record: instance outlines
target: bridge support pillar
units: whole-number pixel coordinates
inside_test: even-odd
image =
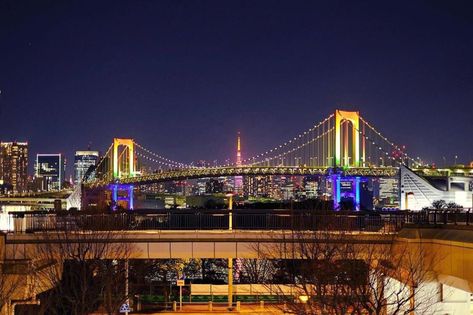
[[[338,210],[339,208],[339,204],[341,200],[340,187],[340,175],[338,174],[332,176],[332,193],[334,205],[334,210]]]
[[[113,210],[117,210],[119,206],[123,207],[125,209],[134,210],[134,204],[133,200],[134,196],[134,185],[111,184],[110,186],[112,203]]]
[[[343,177],[339,174],[335,174],[337,175],[332,175],[332,193],[334,204],[334,210],[340,210],[340,203],[342,200],[342,196],[352,198],[355,208],[354,210],[360,210],[360,195],[361,177],[358,176],[354,177]]]

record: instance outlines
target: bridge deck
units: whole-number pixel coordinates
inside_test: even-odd
[[[329,175],[333,173],[342,173],[347,176],[395,176],[400,168],[396,167],[357,167],[343,168],[300,166],[242,166],[238,167],[221,167],[199,168],[189,168],[165,171],[160,173],[149,174],[141,176],[127,177],[120,178],[116,182],[123,184],[134,184],[138,185],[155,183],[159,182],[175,180],[181,180],[199,178],[230,176],[267,176],[271,175],[278,176],[290,176]],[[108,179],[92,182],[92,186],[101,186],[116,181]]]

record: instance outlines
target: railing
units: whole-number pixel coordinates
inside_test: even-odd
[[[327,230],[350,231],[391,232],[399,229],[403,225],[395,215],[385,219],[378,215],[343,215],[299,213],[294,214],[264,213],[234,213],[230,216],[229,212],[205,213],[200,212],[190,213],[169,212],[154,214],[135,214],[131,213],[111,214],[74,214],[66,215],[51,213],[31,213],[13,214],[9,216],[11,231],[19,232],[94,230],[98,231],[129,230],[229,230],[230,218],[232,222],[232,229],[245,230]]]
[[[405,214],[405,222],[409,224],[422,225],[432,225],[436,226],[447,225],[453,225],[469,227],[469,226],[473,227],[473,214],[471,209],[466,210],[460,209],[453,209],[451,210],[430,210],[418,212],[411,212]]]
[[[443,226],[456,226],[473,227],[473,214],[471,210],[465,211],[436,211],[402,212],[383,214],[322,214],[303,212],[274,212],[249,213],[250,210],[232,212],[232,216],[228,211],[202,212],[187,212],[173,211],[147,214],[131,213],[103,214],[87,214],[77,213],[73,214],[53,213],[15,213],[8,215],[8,230],[14,232],[67,231],[90,230],[94,231],[155,230],[230,230],[230,221],[233,230],[269,230],[356,231],[390,233],[398,231],[407,225],[434,227]]]

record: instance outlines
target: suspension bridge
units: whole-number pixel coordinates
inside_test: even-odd
[[[116,202],[120,197],[120,191],[126,191],[128,195],[129,207],[132,208],[133,187],[168,181],[227,176],[237,178],[241,176],[261,176],[282,175],[289,176],[298,175],[302,176],[315,175],[326,176],[330,178],[335,206],[340,202],[343,181],[353,187],[350,196],[359,204],[359,188],[362,177],[391,177],[398,174],[401,165],[418,165],[419,161],[407,155],[404,147],[396,144],[386,137],[356,111],[335,110],[335,112],[308,129],[272,148],[242,160],[239,148],[236,161],[214,166],[197,166],[192,163],[174,160],[151,150],[132,139],[115,138],[100,160],[95,169],[91,169],[84,178],[84,186],[88,189],[96,189],[108,187],[112,193],[111,198]]]

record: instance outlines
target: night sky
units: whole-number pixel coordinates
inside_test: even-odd
[[[452,164],[456,154],[459,162],[473,161],[473,5],[468,1],[328,1],[320,2],[274,1],[0,1],[0,140],[30,141],[31,160],[36,153],[62,152],[67,154],[71,171],[73,151],[87,148],[90,141],[92,149],[105,150],[115,137],[131,137],[141,144],[172,159],[187,162],[200,159],[221,160],[234,156],[236,132],[241,130],[244,158],[260,152],[291,138],[332,113],[336,108],[356,110],[395,143],[407,145],[409,155],[442,164],[443,156]]]

